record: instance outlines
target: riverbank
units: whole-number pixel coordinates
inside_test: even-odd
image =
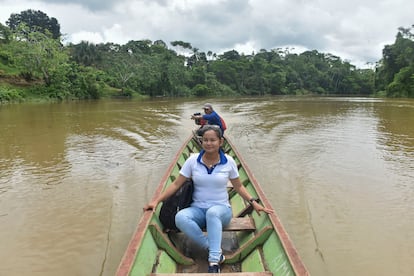
[[[7,74],[2,70],[0,70],[0,104],[31,102],[58,102],[64,100],[84,100],[72,96],[72,95],[66,98],[55,97],[51,97],[49,93],[42,93],[49,88],[46,87],[44,81],[40,79],[36,79],[28,81],[23,76]],[[111,87],[105,84],[100,86],[97,99],[120,98],[136,98],[138,99],[149,98],[133,91],[123,91],[118,88]]]

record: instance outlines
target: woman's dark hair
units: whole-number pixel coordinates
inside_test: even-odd
[[[201,129],[201,136],[204,136],[204,134],[206,131],[211,130],[215,131],[218,137],[221,138],[223,137],[223,133],[219,126],[217,125],[204,125]]]

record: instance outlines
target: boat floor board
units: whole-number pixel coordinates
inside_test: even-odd
[[[186,256],[191,257],[194,261],[194,265],[179,265],[177,268],[177,272],[184,273],[200,273],[208,271],[208,251],[199,247],[192,241],[182,233],[178,232],[179,233],[168,233],[172,241],[182,253]],[[223,233],[222,245],[223,253],[226,255],[236,251],[239,247],[237,243],[236,232],[228,231]],[[233,264],[222,264],[221,271],[222,269],[222,273],[233,272],[237,272],[242,270],[239,263]]]

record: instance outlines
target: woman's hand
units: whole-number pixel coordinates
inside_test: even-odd
[[[256,212],[260,215],[260,211],[261,213],[262,211],[268,214],[273,213],[274,213],[274,210],[272,209],[267,208],[259,204],[258,202],[254,201],[253,200],[252,205]]]
[[[157,201],[153,201],[149,203],[144,206],[143,209],[144,212],[150,210],[155,211],[156,207],[157,207],[158,203]]]
[[[145,212],[146,211],[151,210],[154,212],[158,204],[168,198],[176,192],[183,184],[186,180],[187,178],[180,174],[177,178],[161,195],[154,199],[143,207],[143,211]]]

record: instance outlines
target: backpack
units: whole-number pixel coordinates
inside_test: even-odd
[[[225,123],[224,119],[220,116],[219,115],[221,123],[223,131],[227,129],[226,123]]]
[[[175,221],[175,217],[176,213],[182,209],[189,207],[193,201],[192,197],[194,186],[193,188],[193,183],[192,179],[187,179],[186,181],[175,194],[174,194],[164,201],[160,209],[159,218],[164,227],[164,232],[175,231],[180,231],[176,226]]]

